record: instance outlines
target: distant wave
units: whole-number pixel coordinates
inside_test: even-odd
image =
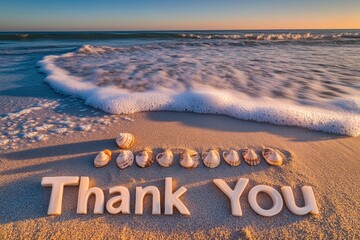
[[[274,41],[305,40],[346,40],[351,39],[356,40],[360,39],[360,32],[326,32],[316,31],[308,32],[304,31],[292,32],[283,32],[265,31],[261,32],[237,31],[201,31],[199,32],[61,32],[17,33],[0,33],[0,40],[38,40],[42,39],[51,40],[66,40],[70,39],[87,40],[126,39],[176,39],[180,38],[187,39],[219,39],[242,40],[252,40],[257,41],[270,40]]]
[[[360,33],[339,33],[323,34],[301,33],[282,33],[276,34],[266,33],[254,34],[250,33],[246,34],[195,34],[191,33],[185,34],[178,34],[184,38],[207,39],[229,39],[264,40],[320,40],[329,39],[327,40],[336,39],[348,39],[346,38],[355,39],[360,38]]]

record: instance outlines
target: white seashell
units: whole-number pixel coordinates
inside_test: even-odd
[[[284,159],[283,158],[277,151],[271,148],[265,148],[262,150],[262,154],[265,160],[271,165],[279,166],[282,165]]]
[[[137,165],[143,168],[150,166],[154,161],[153,154],[151,149],[145,149],[139,153],[136,157],[136,161]]]
[[[241,162],[240,159],[238,152],[234,150],[230,150],[229,152],[225,151],[224,151],[222,155],[223,155],[224,160],[230,165],[233,166],[239,166]]]
[[[124,169],[132,165],[134,160],[134,156],[132,152],[129,150],[120,150],[120,153],[116,160],[117,165],[120,169]]]
[[[173,163],[173,153],[169,150],[165,150],[164,152],[160,153],[156,156],[156,160],[161,166],[166,167],[170,167]]]
[[[111,158],[111,151],[107,149],[103,151],[102,151],[95,157],[94,162],[95,167],[102,167],[106,165],[110,162]]]
[[[245,149],[242,151],[242,155],[245,161],[246,162],[250,165],[252,166],[257,165],[260,163],[260,159],[259,157],[254,150],[250,149]]]
[[[192,169],[190,168],[195,168],[198,166],[199,162],[199,158],[198,153],[192,150],[187,149],[181,154],[180,159],[180,164],[182,167]]]
[[[216,168],[220,163],[220,155],[218,151],[214,150],[210,150],[210,151],[202,153],[202,159],[205,165],[209,168]]]
[[[130,149],[133,145],[135,141],[135,138],[133,134],[129,133],[120,133],[118,138],[116,138],[116,142],[119,147],[123,149]]]

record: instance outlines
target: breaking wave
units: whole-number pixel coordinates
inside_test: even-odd
[[[85,45],[75,51],[60,55],[46,56],[39,64],[47,75],[45,81],[57,91],[84,99],[86,104],[113,114],[126,114],[144,111],[185,111],[210,114],[222,114],[240,119],[271,123],[278,125],[295,126],[332,133],[353,136],[360,135],[360,67],[357,58],[360,54],[358,47],[340,49],[329,46],[325,47],[313,46],[271,46],[267,47],[218,45],[190,44],[177,42],[154,43],[142,45],[115,47]]]
[[[184,33],[179,35],[184,38],[207,39],[231,39],[254,40],[321,40],[344,39],[360,39],[360,33],[333,33],[325,34],[303,33],[277,33],[279,34],[266,33],[252,34],[254,33],[240,34],[204,34]]]

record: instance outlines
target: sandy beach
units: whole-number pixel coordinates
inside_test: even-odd
[[[343,31],[320,31],[291,33],[267,31],[261,32],[242,31],[214,32],[198,32],[200,38],[177,33],[119,33],[84,33],[4,34],[0,51],[0,211],[0,239],[296,239],[360,239],[360,137],[345,136],[359,133],[360,112],[358,58],[360,33]],[[92,185],[104,190],[105,201],[111,198],[109,188],[121,185],[130,190],[130,214],[111,215],[107,210],[101,215],[93,214],[95,200],[90,198],[88,215],[77,215],[78,187],[65,187],[62,214],[58,216],[47,216],[51,189],[41,186],[42,177],[88,176]],[[219,167],[210,170],[201,162],[197,168],[189,170],[179,166],[179,154],[186,148],[196,150],[199,154],[210,149],[240,151],[248,147],[254,149],[259,155],[263,147],[271,147],[283,153],[286,158],[281,167],[271,166],[262,158],[258,166],[249,166],[242,158],[240,166],[230,167],[222,158]],[[248,201],[248,193],[255,185],[268,185],[280,192],[281,186],[290,186],[294,192],[296,203],[300,206],[305,205],[301,190],[301,186],[312,186],[320,214],[294,215],[285,204],[278,215],[270,217],[261,216],[254,211]],[[167,169],[155,162],[149,168],[141,168],[135,164],[121,171],[116,165],[115,160],[120,150],[115,141],[119,134],[125,132],[135,134],[135,145],[130,149],[136,154],[145,148],[151,148],[155,154],[169,148],[174,154],[175,164]],[[166,177],[172,177],[175,190],[183,186],[188,189],[181,199],[191,213],[190,217],[181,215],[176,209],[171,217],[164,215],[164,190]],[[247,178],[249,182],[240,198],[243,215],[239,217],[232,216],[230,201],[214,183],[213,179],[223,179],[232,189],[240,178]],[[145,196],[144,215],[135,215],[135,188],[155,185],[161,192],[161,215],[151,215],[151,196]],[[110,164],[102,168],[94,167],[94,157],[105,148],[111,150],[113,155]],[[265,209],[272,208],[272,200],[266,193],[260,193],[257,198],[259,205]],[[238,91],[234,98],[212,92],[213,87],[222,91]],[[39,62],[47,58],[48,73],[41,72]],[[108,114],[125,111],[123,107],[138,113],[125,115]],[[263,105],[264,97],[275,100]],[[213,113],[215,115],[194,113],[190,111]],[[145,110],[176,110],[180,111],[141,111]],[[243,103],[242,94],[250,101]],[[189,94],[186,89],[198,89]],[[68,93],[63,96],[55,91]],[[151,89],[160,89],[160,93]]]
[[[124,238],[174,239],[189,238],[198,239],[221,238],[244,238],[248,239],[271,238],[295,238],[299,236],[306,238],[341,238],[354,239],[359,238],[359,177],[360,159],[358,154],[360,139],[310,131],[305,129],[279,126],[239,120],[224,116],[169,112],[153,112],[130,115],[125,119],[121,116],[115,116],[118,121],[93,132],[75,132],[69,135],[54,135],[45,141],[33,143],[1,152],[0,239],[51,238],[73,239]],[[178,154],[175,154],[176,163],[171,168],[164,168],[155,163],[144,170],[135,165],[120,171],[114,161],[119,149],[114,140],[119,132],[132,132],[136,137],[136,144],[132,149],[135,153],[145,147],[150,147],[156,152],[166,148],[173,149],[175,153],[184,148],[191,148],[199,152],[213,148],[220,150],[254,148],[259,152],[262,146],[270,146],[278,149],[286,155],[287,159],[281,167],[270,166],[262,159],[259,166],[249,166],[243,160],[239,167],[231,167],[222,160],[220,166],[214,169],[208,169],[202,164],[197,168],[189,171],[178,165]],[[51,189],[40,186],[41,178],[47,176],[89,176],[93,185],[105,190],[105,199],[109,199],[108,188],[118,185],[129,187],[131,198],[131,215],[112,215],[106,212],[102,215],[86,214],[88,215],[76,215],[77,187],[69,187],[65,189],[62,216],[47,216],[47,210]],[[298,205],[304,204],[299,189],[304,185],[312,186],[320,212],[318,216],[295,216],[285,206],[279,214],[273,217],[261,217],[251,209],[247,200],[249,189],[258,184],[265,184],[280,190],[280,186],[291,186],[294,190]],[[165,177],[172,177],[176,182],[176,186],[185,186],[188,190],[182,199],[191,212],[191,216],[182,216],[176,210],[173,216],[151,216],[150,198],[146,198],[145,214],[140,216],[134,215],[134,201],[135,187],[153,185],[163,189]],[[240,177],[251,179],[241,198],[243,217],[232,217],[229,200],[211,181],[216,178],[224,179],[232,188]],[[93,166],[93,160],[97,153],[106,148],[113,151],[114,157],[108,166],[98,169]],[[267,208],[271,207],[271,199],[265,194],[260,194],[258,200],[261,206]],[[47,109],[35,112],[40,117],[45,117]],[[53,115],[71,115],[71,111],[58,113],[53,111]],[[91,213],[94,202],[91,199],[89,208]],[[78,99],[76,104],[83,104]],[[20,101],[17,96],[12,99]]]

